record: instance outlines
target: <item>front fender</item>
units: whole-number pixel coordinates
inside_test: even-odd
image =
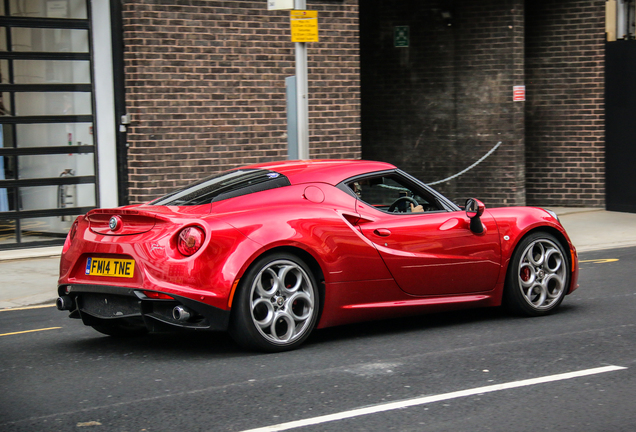
[[[571,275],[571,282],[568,294],[575,290],[578,286],[578,256],[576,250],[563,225],[544,209],[532,207],[510,207],[508,208],[495,208],[486,210],[496,219],[501,239],[502,263],[502,278],[499,282],[503,283],[513,253],[518,244],[526,235],[537,230],[544,230],[556,236],[566,251],[570,253]]]

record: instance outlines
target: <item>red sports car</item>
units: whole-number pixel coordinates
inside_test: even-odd
[[[328,160],[322,161],[290,161],[249,166],[214,175],[148,203],[112,209],[97,209],[77,218],[67,236],[61,259],[57,307],[102,333],[116,337],[172,328],[199,330],[227,330],[241,346],[264,351],[282,351],[298,347],[315,328],[457,308],[506,305],[516,313],[534,316],[550,313],[577,287],[578,269],[576,251],[554,212],[538,208],[522,207],[485,209],[481,201],[469,199],[464,210],[434,190],[387,162]]]

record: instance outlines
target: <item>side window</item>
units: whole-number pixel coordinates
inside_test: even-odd
[[[216,174],[178,190],[172,192],[151,202],[150,205],[177,206],[190,206],[211,203],[231,198],[290,185],[289,179],[281,174],[271,171],[259,169],[238,169]]]
[[[377,209],[385,212],[396,213],[429,212],[444,210],[434,197],[425,190],[420,188],[395,174],[386,175],[357,179],[348,183],[347,186],[357,195],[360,200]]]

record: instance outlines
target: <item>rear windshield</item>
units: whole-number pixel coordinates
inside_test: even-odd
[[[211,176],[188,186],[170,193],[151,202],[150,205],[173,206],[184,206],[206,204],[226,199],[290,185],[289,180],[281,174],[273,171],[257,169],[244,169],[225,172]]]

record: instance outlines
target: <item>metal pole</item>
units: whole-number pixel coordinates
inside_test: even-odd
[[[307,50],[306,43],[297,43],[295,45],[296,76],[297,117],[298,143],[298,155],[299,159],[309,159],[308,102],[308,83],[307,60]],[[306,0],[295,0],[295,10],[306,10]]]
[[[299,159],[298,152],[298,142],[297,135],[298,131],[297,120],[297,100],[296,76],[291,76],[285,78],[286,86],[287,127],[288,143],[288,160],[294,160]]]

